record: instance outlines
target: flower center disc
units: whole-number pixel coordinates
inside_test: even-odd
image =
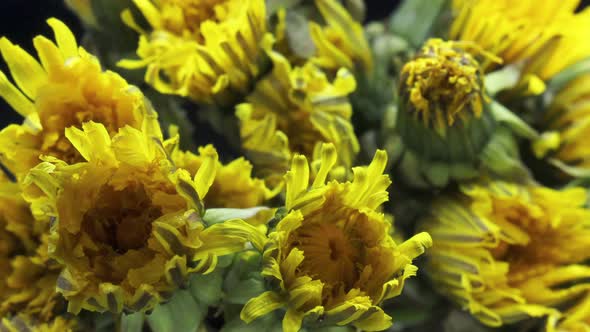
[[[127,187],[119,192],[109,185],[102,188],[95,206],[84,215],[82,227],[95,243],[110,247],[115,253],[123,254],[132,249],[139,249],[145,246],[150,235],[152,222],[163,214],[161,209],[153,205],[144,188],[140,185]]]

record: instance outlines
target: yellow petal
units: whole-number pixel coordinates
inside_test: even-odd
[[[42,65],[46,70],[50,76],[56,69],[60,69],[64,66],[65,60],[63,55],[55,44],[44,36],[38,36],[33,39],[34,46],[37,52]]]
[[[217,170],[218,155],[215,149],[210,144],[207,147],[201,148],[199,152],[203,159],[202,164],[195,175],[194,180],[196,184],[196,188],[200,198],[202,199],[205,197],[215,178]]]
[[[401,253],[406,256],[412,260],[417,257],[423,254],[428,247],[429,249],[432,245],[432,239],[430,235],[426,232],[422,232],[415,235],[411,238],[402,243],[398,248]]]
[[[286,313],[282,323],[283,331],[286,332],[297,332],[301,329],[302,321],[304,316],[304,312],[299,311],[294,308],[289,308]]]
[[[371,314],[366,318],[361,319],[354,322],[353,325],[359,329],[366,331],[382,331],[388,329],[392,324],[392,319],[389,315],[385,314],[381,308],[377,307],[372,307],[377,309],[377,311]]]
[[[133,1],[149,23],[153,29],[157,29],[161,27],[161,17],[158,9],[154,6],[150,0],[133,0]]]
[[[130,9],[125,9],[121,14],[121,18],[124,23],[138,33],[138,34],[143,35],[147,34],[147,33],[136,21],[133,15],[132,14]]]
[[[118,134],[112,138],[112,148],[118,160],[139,167],[147,167],[154,160],[156,153],[154,144],[145,144],[146,138],[145,133],[131,127],[127,126],[120,129]]]
[[[321,163],[320,168],[312,186],[312,188],[317,188],[321,186],[325,183],[328,173],[336,163],[337,157],[335,146],[330,143],[328,144],[323,144],[321,152]]]
[[[295,201],[301,193],[307,190],[309,183],[309,166],[306,157],[302,155],[296,155],[293,159],[291,169],[285,176],[285,180],[287,184],[287,189],[285,202],[285,206],[289,209],[293,206]]]
[[[280,297],[276,292],[268,291],[248,301],[243,308],[240,314],[240,318],[247,323],[249,323],[255,319],[259,317],[263,316],[279,308],[283,307],[283,303]]]
[[[65,59],[72,57],[78,56],[78,46],[74,35],[70,29],[61,21],[55,18],[49,18],[47,22],[53,30],[57,44],[61,52]]]
[[[114,161],[115,159],[111,146],[111,139],[104,125],[90,121],[83,124],[83,131],[74,127],[66,128],[65,135],[72,144],[87,161],[94,161],[98,160],[103,161]]]
[[[0,71],[0,96],[17,112],[24,117],[36,111],[34,104],[15,87],[8,79],[3,72]]]
[[[29,98],[34,100],[37,97],[38,89],[47,82],[47,75],[39,63],[29,54],[21,48],[13,44],[7,38],[0,38],[0,50],[10,70],[14,80],[18,86]]]

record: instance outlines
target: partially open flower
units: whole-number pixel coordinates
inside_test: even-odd
[[[429,252],[428,269],[438,291],[448,296],[483,323],[490,326],[500,326],[532,317],[548,316],[560,317],[560,311],[576,302],[590,290],[590,267],[587,263],[590,256],[590,210],[584,207],[588,195],[583,188],[574,188],[558,191],[543,187],[526,187],[509,183],[496,181],[462,186],[461,192],[454,196],[442,197],[433,204],[428,215],[423,222],[423,228],[432,235],[434,246]]]
[[[326,25],[324,26],[314,22],[310,22],[310,29],[312,38],[316,47],[316,54],[312,60],[320,66],[328,69],[337,70],[340,68],[346,68],[352,71],[357,70],[371,73],[373,66],[373,61],[371,52],[361,24],[352,18],[348,12],[341,4],[334,0],[316,0],[315,3],[324,18]]]
[[[65,266],[57,281],[57,289],[69,302],[68,310],[76,314],[82,309],[113,312],[150,310],[177,288],[185,285],[187,275],[196,272],[207,273],[215,268],[218,256],[240,251],[253,234],[258,234],[258,229],[241,220],[230,220],[207,227],[201,218],[204,213],[203,201],[216,175],[217,152],[210,146],[201,151],[203,163],[193,178],[186,170],[176,169],[166,152],[175,142],[171,140],[163,142],[156,119],[145,122],[141,131],[128,126],[121,129],[112,139],[103,125],[92,122],[84,123],[83,130],[68,128],[65,133],[71,143],[87,161],[74,164],[51,158],[32,169],[27,178],[27,199],[32,202],[33,211],[38,218],[47,218],[52,221],[51,234],[49,241],[49,254]],[[261,240],[253,240],[256,247]]]
[[[495,125],[495,121],[487,105],[482,71],[478,61],[458,43],[439,39],[429,39],[413,59],[403,66],[399,84],[399,105],[397,114],[396,127],[405,147],[424,165],[422,171],[411,168],[410,172],[424,172],[423,177],[437,185],[445,185],[450,178],[460,179],[472,176],[479,163],[481,153],[491,139]]]
[[[254,79],[260,74],[265,57],[262,44],[270,46],[271,39],[267,32],[264,0],[216,0],[208,1],[190,0],[186,1],[176,0],[133,0],[151,26],[149,30],[145,30],[136,23],[129,10],[123,12],[123,20],[131,27],[141,34],[137,51],[140,60],[123,60],[118,64],[122,67],[130,69],[147,67],[145,80],[160,92],[188,97],[198,102],[224,104],[231,104],[236,98],[247,94]]]
[[[65,137],[65,128],[72,126],[79,127],[86,121],[94,121],[104,124],[111,136],[120,128],[126,125],[139,128],[146,107],[143,94],[136,88],[127,84],[125,80],[116,73],[108,71],[103,72],[97,59],[78,46],[72,32],[59,20],[49,18],[48,23],[54,31],[57,45],[42,36],[38,36],[33,40],[39,56],[40,63],[22,49],[4,38],[0,39],[0,50],[8,65],[17,86],[13,85],[4,74],[0,72],[0,95],[20,114],[25,118],[23,125],[11,125],[0,131],[0,160],[21,180],[29,169],[38,164],[40,155],[52,156],[73,163],[84,159]]]
[[[283,330],[289,332],[298,331],[302,325],[352,325],[367,331],[383,330],[391,326],[391,317],[384,313],[380,306],[382,301],[399,295],[403,288],[405,279],[416,274],[417,268],[411,262],[432,244],[430,236],[424,232],[397,246],[387,231],[391,226],[378,208],[389,198],[386,189],[390,183],[389,177],[382,174],[387,158],[385,151],[378,151],[369,167],[354,167],[354,180],[350,182],[332,181],[326,184],[326,176],[336,162],[336,151],[332,144],[324,144],[322,151],[322,164],[317,176],[310,186],[309,167],[306,157],[299,155],[294,157],[291,169],[286,175],[286,214],[271,233],[263,255],[263,275],[269,280],[272,289],[249,301],[242,310],[241,317],[244,321],[249,322],[279,308],[287,310],[283,322]]]
[[[546,132],[535,143],[533,147],[537,157],[544,157],[570,175],[575,176],[586,176],[590,174],[590,147],[588,143],[590,136],[590,74],[583,74],[574,79],[562,88],[553,98],[541,122],[543,128]]]
[[[280,54],[273,52],[270,54],[274,65],[273,71],[256,83],[255,89],[246,99],[247,103],[238,105],[236,114],[240,121],[240,133],[245,153],[255,166],[255,171],[272,186],[281,183],[283,174],[288,170],[289,162],[294,154],[298,153],[310,158],[323,142],[335,144],[338,154],[337,164],[349,169],[360,149],[351,121],[352,109],[347,96],[356,88],[355,80],[351,73],[344,69],[340,70],[333,82],[329,81],[325,73],[309,62],[302,67],[292,68],[288,61]]]
[[[547,80],[568,66],[590,56],[590,45],[585,42],[590,31],[590,10],[574,13],[580,1],[576,0],[539,2],[533,0],[519,1],[516,5],[513,1],[503,0],[453,0],[453,8],[456,15],[449,32],[449,39],[473,42],[485,50],[501,57],[504,64],[522,64],[522,78],[526,79],[532,76]],[[494,67],[492,62],[484,62],[483,67],[488,70]]]

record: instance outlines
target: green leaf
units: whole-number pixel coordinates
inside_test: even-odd
[[[151,315],[147,316],[147,320],[152,330],[160,332],[175,332],[180,331],[185,332],[195,332],[199,327],[207,312],[207,306],[201,304],[197,302],[189,290],[177,290],[168,303],[162,304],[156,307]]]
[[[203,220],[209,225],[220,223],[233,219],[247,219],[255,216],[258,212],[269,209],[268,207],[260,206],[261,207],[256,207],[244,209],[226,208],[217,208],[207,209],[204,216],[203,215]]]
[[[143,313],[138,312],[128,315],[123,315],[121,321],[121,328],[122,332],[141,332],[143,328],[145,318]]]
[[[390,27],[391,31],[407,39],[414,47],[418,47],[425,41],[429,34],[435,21],[444,5],[445,0],[405,0],[395,13],[392,16],[390,20]]]

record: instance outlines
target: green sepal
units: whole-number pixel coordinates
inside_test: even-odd
[[[452,125],[446,128],[444,134],[426,126],[423,122],[413,116],[410,111],[403,111],[412,106],[401,104],[397,113],[396,128],[406,147],[411,150],[422,160],[429,162],[441,162],[451,164],[459,163],[470,164],[477,162],[479,154],[485,147],[489,141],[496,126],[496,121],[487,104],[480,117],[470,116],[464,120],[459,119]],[[403,97],[399,103],[403,103]]]
[[[395,128],[385,140],[389,150],[398,150],[401,146],[404,151],[398,168],[401,172],[404,179],[411,186],[415,186],[419,188],[432,187],[445,187],[451,180],[461,181],[477,177],[480,163],[480,156],[494,135],[498,122],[491,109],[491,105],[487,104],[480,117],[471,116],[458,119],[442,133],[426,126],[409,112],[403,111],[405,107],[412,107],[401,103],[404,98],[400,98],[400,108],[396,111]],[[401,143],[395,140],[397,134],[401,139]]]

